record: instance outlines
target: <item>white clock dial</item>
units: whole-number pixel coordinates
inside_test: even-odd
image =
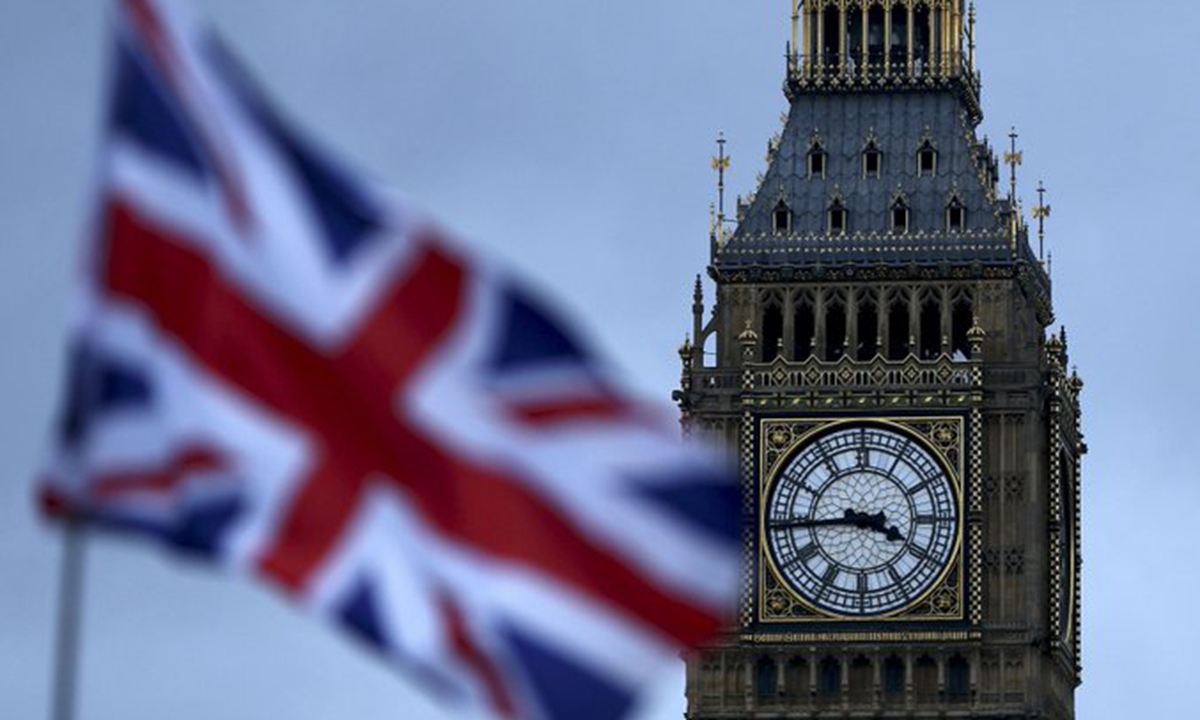
[[[838,428],[807,443],[785,462],[768,487],[763,513],[763,532],[772,561],[784,580],[811,606],[831,614],[845,616],[869,616],[889,614],[917,602],[941,578],[957,550],[960,517],[957,489],[946,469],[918,439],[880,424]]]

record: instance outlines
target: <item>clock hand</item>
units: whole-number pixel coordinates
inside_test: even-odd
[[[888,526],[886,516],[882,511],[872,516],[863,516],[865,524],[859,526],[860,528],[873,530],[884,535],[888,541],[895,542],[902,541],[904,536],[896,525]]]
[[[905,538],[896,526],[886,526],[886,515],[881,512],[873,515],[848,509],[842,518],[833,518],[814,520],[803,518],[797,518],[769,523],[772,528],[806,528],[848,526],[878,532],[884,535],[888,541],[895,542],[901,541]]]
[[[770,523],[770,527],[780,529],[803,528],[841,526],[854,525],[856,521],[836,518],[831,519],[811,520],[804,518],[794,518],[789,520],[774,522]]]
[[[771,528],[805,528],[856,525],[860,522],[861,514],[851,510],[846,510],[843,518],[832,518],[816,520],[805,518],[794,518],[787,520],[775,521],[770,523]]]
[[[815,520],[806,518],[794,518],[770,523],[771,528],[803,528],[841,526],[851,526],[861,529],[877,529],[886,532],[883,528],[886,518],[882,512],[872,516],[848,508],[842,518],[832,518]]]

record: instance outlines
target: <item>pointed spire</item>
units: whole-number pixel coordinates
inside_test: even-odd
[[[1023,164],[1023,153],[1017,150],[1017,141],[1019,137],[1015,126],[1013,126],[1009,135],[1010,141],[1010,152],[1006,153],[1004,157],[1004,162],[1010,166],[1010,191],[1009,198],[1015,208],[1016,201],[1017,181],[1017,168]]]
[[[974,71],[975,63],[976,41],[975,33],[976,19],[976,5],[974,0],[970,4],[968,16],[968,60],[970,68]]]
[[[1077,396],[1083,389],[1086,385],[1078,373],[1077,367],[1072,366],[1072,373],[1069,382],[1072,389]]]
[[[1039,260],[1044,260],[1045,234],[1045,220],[1051,215],[1051,207],[1045,203],[1045,199],[1046,189],[1043,182],[1039,181],[1038,192],[1039,199],[1038,206],[1033,209],[1032,214],[1038,221],[1039,256]]]
[[[712,158],[712,168],[718,173],[718,198],[717,215],[716,240],[718,247],[724,246],[725,220],[724,198],[725,184],[725,173],[731,163],[731,158],[725,154],[725,148],[726,142],[723,131],[720,131],[717,138],[718,155]]]
[[[788,48],[788,55],[789,75],[796,72],[798,65],[800,42],[799,36],[800,32],[800,0],[792,0],[791,29],[791,39]]]
[[[1046,342],[1046,349],[1050,355],[1052,360],[1060,367],[1064,358],[1065,349],[1064,336],[1059,333],[1053,333]]]

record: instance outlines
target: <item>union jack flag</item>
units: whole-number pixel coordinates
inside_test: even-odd
[[[115,68],[94,226],[81,267],[82,300],[72,335],[69,384],[58,441],[40,490],[49,511],[151,538],[229,569],[267,579],[313,612],[333,619],[434,692],[505,718],[600,720],[621,717],[652,668],[715,631],[738,586],[739,507],[735,482],[722,460],[681,443],[669,410],[632,399],[610,367],[529,290],[502,269],[462,250],[417,211],[363,182],[301,135],[270,106],[207,26],[187,6],[168,0],[118,0],[114,4]]]

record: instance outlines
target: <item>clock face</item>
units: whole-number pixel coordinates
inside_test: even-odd
[[[942,577],[956,552],[960,518],[958,490],[945,468],[920,441],[894,428],[874,425],[848,426],[820,436],[799,448],[783,465],[768,487],[763,514],[763,534],[770,557],[781,577],[811,606],[832,615],[858,617],[885,615],[916,603]]]

